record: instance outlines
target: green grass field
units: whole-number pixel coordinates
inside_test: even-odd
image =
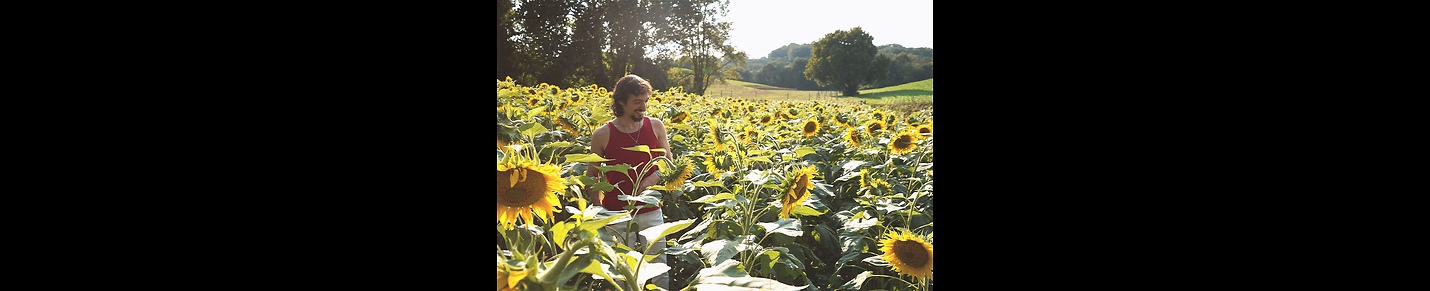
[[[742,81],[730,80],[723,83],[712,84],[706,91],[706,96],[754,99],[783,100],[809,100],[825,102],[864,102],[868,104],[906,113],[932,107],[933,103],[933,78],[924,80],[887,87],[860,90],[860,96],[854,97],[839,96],[839,92],[831,91],[795,90]]]

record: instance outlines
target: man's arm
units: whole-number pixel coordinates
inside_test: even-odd
[[[661,120],[655,118],[651,118],[653,129],[657,139],[657,143],[656,147],[664,149],[664,153],[666,157],[673,160],[674,158],[668,142],[668,134],[666,128]]]
[[[666,158],[673,159],[673,154],[669,147],[667,133],[666,129],[661,120],[656,118],[650,118],[653,131],[657,140],[655,147],[663,150],[664,155]],[[655,185],[659,183],[660,177],[657,173],[659,171],[653,171],[642,179],[637,191],[643,191],[646,187]],[[665,166],[668,164],[661,162],[657,162],[657,166]]]

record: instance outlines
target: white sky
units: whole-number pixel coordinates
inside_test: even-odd
[[[933,0],[730,0],[726,17],[732,24],[730,43],[738,50],[745,51],[750,59],[767,57],[770,51],[790,43],[802,44],[811,43],[837,30],[849,30],[857,26],[873,37],[873,45],[898,44],[908,48],[921,47],[933,48]]]

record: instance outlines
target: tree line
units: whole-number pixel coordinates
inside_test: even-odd
[[[768,52],[766,57],[748,60],[745,67],[736,70],[741,76],[741,80],[774,86],[804,90],[827,90],[832,88],[818,86],[814,81],[807,78],[803,73],[811,56],[812,47],[810,43],[801,44],[791,43]],[[887,44],[877,47],[879,54],[889,57],[890,61],[887,78],[870,86],[876,88],[896,85],[933,78],[933,48],[907,48],[897,44]]]
[[[547,83],[563,87],[585,86],[591,84],[607,86],[627,73],[641,75],[659,90],[683,85],[686,92],[703,95],[710,84],[720,79],[734,79],[800,89],[836,89],[850,96],[858,94],[857,89],[898,84],[930,78],[932,74],[932,48],[906,48],[896,45],[872,46],[872,37],[858,27],[848,30],[838,30],[812,43],[801,45],[792,44],[772,52],[757,70],[747,70],[748,56],[727,43],[732,25],[721,20],[728,10],[728,0],[498,0],[497,79],[510,78],[521,84]]]
[[[497,0],[497,79],[511,78],[516,82],[526,84],[546,83],[566,87],[594,84],[609,86],[623,75],[637,74],[648,80],[658,90],[683,85],[688,93],[702,94],[712,81],[719,78],[738,77],[733,68],[742,67],[746,57],[727,43],[731,26],[729,22],[716,21],[727,14],[729,0]]]

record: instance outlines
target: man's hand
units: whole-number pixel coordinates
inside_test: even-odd
[[[640,195],[639,192],[643,192],[647,187],[659,184],[660,176],[658,175],[658,171],[653,171],[641,180],[640,187],[636,188],[638,193],[634,193],[633,195]]]

